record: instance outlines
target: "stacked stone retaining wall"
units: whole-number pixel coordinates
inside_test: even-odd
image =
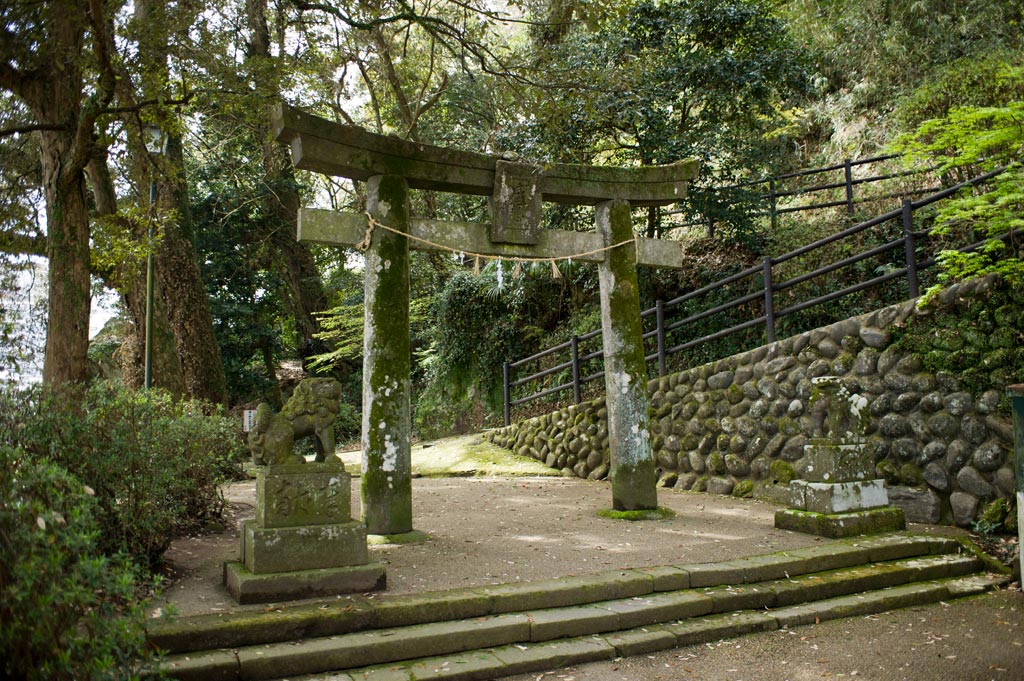
[[[916,318],[946,313],[990,299],[990,291],[1001,284],[992,277],[962,283],[944,290],[923,311],[910,301],[818,329],[715,362],[649,381],[651,439],[661,486],[737,496],[779,496],[784,485],[804,471],[804,445],[813,428],[808,411],[812,377],[838,375],[848,390],[868,398],[870,413],[869,440],[879,475],[888,481],[891,501],[905,510],[909,521],[969,525],[986,510],[1002,505],[1001,519],[1013,520],[1004,510],[1014,495],[1011,421],[1002,388],[1014,378],[1008,365],[1012,344],[1021,345],[1022,306],[992,312],[1001,324],[966,340],[944,330],[926,333],[925,347],[910,352],[894,342]],[[602,398],[488,432],[489,441],[581,478],[602,479],[609,471],[607,412]],[[973,392],[963,385],[959,373],[924,368],[942,365],[944,354],[962,352],[969,341],[987,385]],[[1012,333],[999,332],[1008,323]]]

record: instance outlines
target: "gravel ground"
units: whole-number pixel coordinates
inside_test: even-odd
[[[463,477],[459,478],[418,478],[413,481],[414,527],[432,537],[423,544],[370,546],[371,558],[386,565],[389,594],[410,593],[592,573],[616,568],[719,561],[811,545],[824,541],[819,538],[773,528],[773,505],[754,500],[660,490],[659,503],[675,511],[675,517],[663,520],[636,522],[598,518],[597,511],[610,506],[611,494],[608,483],[565,478],[536,477],[490,478]],[[237,529],[176,541],[166,555],[174,564],[178,579],[167,592],[180,616],[237,609],[259,609],[267,606],[235,606],[220,583],[222,562],[238,557]],[[254,515],[255,482],[231,484],[225,491],[235,523]],[[353,480],[353,503],[358,508],[358,480]]]

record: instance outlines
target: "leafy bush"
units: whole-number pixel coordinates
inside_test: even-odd
[[[523,353],[528,320],[532,320],[530,287],[525,285],[530,275],[525,273],[514,286],[515,278],[507,270],[499,277],[492,262],[480,277],[460,271],[453,275],[435,299],[432,314],[434,321],[429,348],[419,354],[420,363],[425,369],[424,389],[416,396],[415,423],[418,434],[423,437],[434,437],[453,432],[461,432],[480,425],[487,418],[486,413],[499,414],[502,407],[502,363]]]
[[[136,677],[132,667],[147,656],[143,628],[144,612],[136,597],[139,576],[131,562],[120,556],[104,556],[101,550],[102,525],[96,520],[100,507],[90,490],[60,466],[0,443],[0,677],[15,679],[100,679]]]
[[[87,387],[40,388],[0,393],[0,444],[17,447],[37,457],[45,457],[61,465],[95,490],[98,518],[102,531],[98,542],[107,555],[123,552],[147,566],[156,564],[173,539],[219,517],[224,504],[217,485],[236,472],[242,445],[236,429],[226,418],[210,415],[211,408],[203,402],[175,401],[164,391],[132,391],[102,383]]]

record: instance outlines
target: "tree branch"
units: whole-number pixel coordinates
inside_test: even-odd
[[[0,230],[0,252],[16,255],[28,255],[46,257],[47,253],[47,241],[45,236],[35,236],[23,234],[7,230]]]
[[[112,20],[108,27],[108,21],[104,14],[104,0],[88,0],[88,5],[84,10],[93,32],[93,49],[100,72],[98,88],[83,104],[75,132],[75,137],[72,149],[72,157],[62,170],[62,175],[69,176],[82,172],[92,157],[95,125],[98,118],[113,98],[116,87],[116,77],[111,55],[116,51],[112,35]]]
[[[51,124],[31,124],[33,125],[17,126],[9,128],[0,129],[0,138],[20,134],[25,134],[38,131],[58,131],[67,129],[67,125]]]
[[[175,106],[188,104],[199,94],[209,92],[214,92],[214,90],[195,90],[187,93],[182,97],[173,99],[163,98],[154,98],[138,101],[126,106],[110,107],[106,107],[99,111],[100,115],[119,115],[131,113],[137,113],[148,107],[157,106],[166,106],[171,105]],[[242,93],[219,90],[215,91],[225,94],[242,94]]]

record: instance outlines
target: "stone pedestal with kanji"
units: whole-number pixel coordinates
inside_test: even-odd
[[[257,517],[242,523],[240,560],[225,563],[224,577],[227,588],[240,603],[270,602],[317,596],[368,591],[384,587],[385,581],[384,566],[369,561],[365,524],[351,518],[351,479],[339,459],[321,463],[289,463],[260,466],[257,472]]]

